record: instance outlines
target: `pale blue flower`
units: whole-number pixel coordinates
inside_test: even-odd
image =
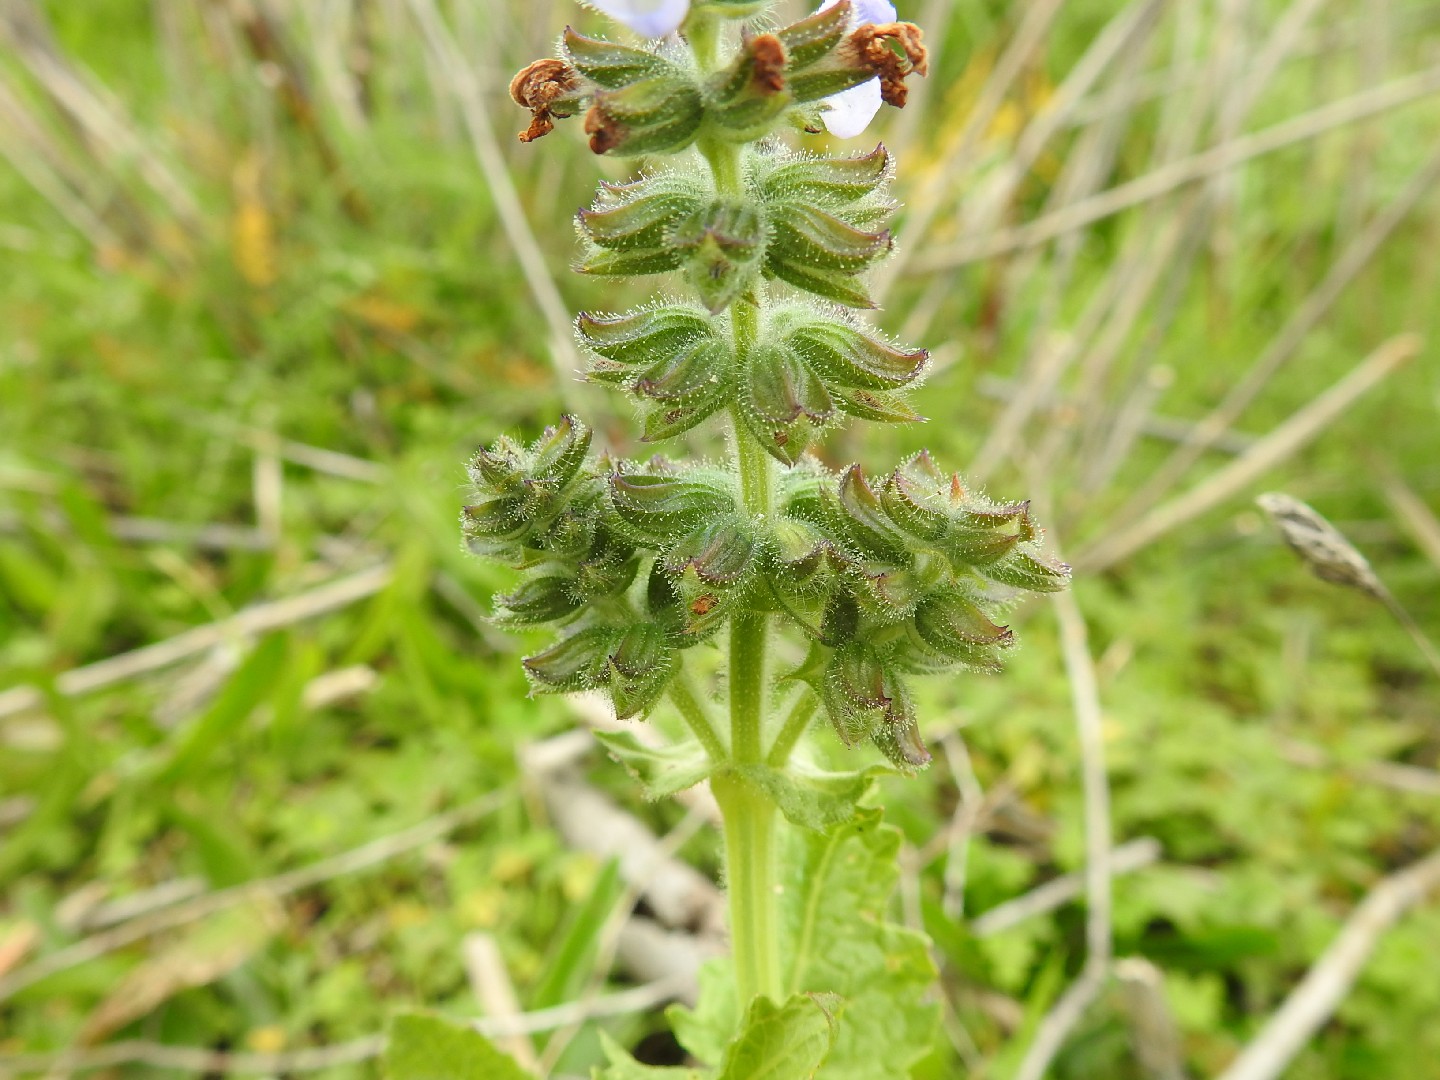
[[[663,37],[675,32],[684,21],[689,10],[691,0],[587,0],[592,6],[641,35],[653,38]]]
[[[838,138],[852,138],[861,134],[877,114],[883,102],[880,82],[878,77],[824,99],[822,118],[828,131]],[[898,13],[890,0],[853,0],[856,25],[872,23],[878,24],[894,22]],[[827,0],[818,10],[826,10],[840,0]]]

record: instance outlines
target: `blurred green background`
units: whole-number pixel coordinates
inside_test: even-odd
[[[573,276],[571,213],[625,164],[591,157],[576,122],[527,147],[504,86],[566,23],[601,24],[564,0],[4,0],[0,19],[0,1074],[204,1075],[105,1055],[120,1040],[234,1052],[296,1051],[367,1038],[402,1005],[477,1013],[460,942],[478,934],[495,944],[524,1010],[635,980],[608,957],[601,926],[624,896],[604,858],[566,842],[516,751],[578,725],[566,701],[528,698],[515,639],[484,623],[505,573],[460,552],[457,523],[467,454],[503,431],[528,436],[574,407],[618,453],[638,453],[626,406],[579,381],[566,321],[577,308],[621,309],[648,291]],[[932,75],[874,129],[898,155],[901,246],[879,322],[936,355],[916,430],[849,429],[823,453],[881,468],[922,445],[1007,498],[1028,493],[1076,572],[1102,699],[1116,844],[1151,836],[1164,854],[1115,882],[1114,947],[1161,989],[1176,1041],[1157,1065],[1130,982],[1115,982],[1064,1046],[1055,1077],[1215,1076],[1322,952],[1368,887],[1440,845],[1440,678],[1383,606],[1310,578],[1251,504],[1257,492],[1281,488],[1312,503],[1350,536],[1425,632],[1440,636],[1440,200],[1440,5],[1402,0],[932,1],[901,8],[930,31]],[[902,914],[934,936],[947,1022],[923,1076],[1010,1077],[1037,1020],[1084,961],[1084,905],[1076,900],[984,936],[968,920],[1083,864],[1079,752],[1053,615],[1043,605],[1016,613],[1026,645],[1004,676],[931,681],[925,718],[938,763],[916,781],[886,780],[883,800],[910,842]],[[1440,904],[1430,902],[1390,929],[1335,1015],[1285,1075],[1306,1080],[1440,1076]],[[619,768],[592,751],[579,762],[588,780],[662,834],[683,812],[639,803]],[[293,881],[279,876],[428,821],[428,841]],[[586,1075],[598,1046],[593,1025],[536,1043],[556,1075]],[[657,1062],[672,1060],[659,1015],[641,1011],[603,1022]],[[1208,451],[1172,457],[1212,409],[1248,390]],[[1362,392],[1344,381],[1375,350],[1397,359]],[[702,830],[679,853],[713,877],[717,839]],[[369,1076],[375,1064],[319,1061],[318,1076]],[[968,849],[951,824],[971,793]],[[83,1057],[49,1065],[35,1056],[74,1047]]]

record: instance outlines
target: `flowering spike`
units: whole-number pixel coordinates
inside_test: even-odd
[[[1046,557],[1026,502],[995,503],[972,492],[923,453],[870,480],[857,464],[836,475],[808,452],[823,434],[846,417],[893,424],[920,420],[904,395],[924,377],[929,354],[893,342],[847,310],[873,307],[865,279],[892,251],[891,156],[882,144],[867,153],[821,156],[789,149],[774,134],[795,128],[857,136],[883,103],[904,105],[909,75],[926,73],[928,61],[919,29],[897,20],[889,0],[840,0],[773,31],[752,23],[726,35],[717,21],[752,18],[765,0],[594,0],[597,8],[651,41],[628,45],[565,30],[559,57],[531,63],[511,84],[512,97],[532,115],[522,139],[532,142],[565,117],[581,116],[593,152],[615,156],[679,155],[622,183],[607,183],[575,219],[583,247],[576,269],[603,278],[670,274],[665,287],[685,292],[623,313],[583,312],[574,324],[594,381],[622,390],[639,406],[644,440],[670,439],[726,415],[748,463],[744,470],[656,458],[640,464],[593,455],[589,429],[567,416],[528,446],[501,439],[469,463],[474,493],[461,518],[469,547],[515,566],[519,580],[495,600],[499,622],[557,627],[562,636],[524,662],[536,692],[602,691],[621,717],[644,716],[662,698],[684,651],[737,619],[782,621],[811,644],[809,658],[793,675],[811,684],[837,733],[850,746],[869,739],[901,772],[913,772],[930,761],[906,677],[954,668],[997,672],[1015,637],[996,615],[996,600],[1013,591],[1047,592],[1064,586],[1069,570]],[[756,446],[768,453],[771,479],[757,487]]]

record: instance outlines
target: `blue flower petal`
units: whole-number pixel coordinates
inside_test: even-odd
[[[677,30],[684,21],[689,11],[690,0],[588,0],[589,4],[642,36],[656,38],[667,36]]]
[[[897,18],[897,11],[894,5],[887,0],[854,0],[854,7],[857,23],[862,24],[870,23],[879,24],[894,22]]]
[[[882,93],[879,79],[875,78],[824,99],[827,108],[821,115],[828,132],[839,138],[852,138],[861,134],[882,106]]]

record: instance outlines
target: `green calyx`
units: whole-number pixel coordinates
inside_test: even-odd
[[[890,174],[889,156],[883,146],[868,154],[847,158],[821,158],[775,149],[746,156],[743,197],[723,196],[693,175],[670,171],[654,173],[629,184],[603,187],[594,205],[576,217],[588,249],[577,268],[584,273],[607,276],[639,276],[681,270],[708,310],[719,312],[753,289],[761,278],[778,280],[848,307],[873,307],[861,275],[888,256],[894,243],[886,224],[895,207],[885,194]]]
[[[792,466],[825,430],[846,415],[889,422],[906,422],[920,419],[898,393],[922,377],[929,354],[897,346],[837,308],[816,308],[803,302],[769,306],[760,313],[757,345],[740,355],[728,320],[716,319],[700,309],[678,304],[651,306],[620,315],[581,314],[576,324],[581,343],[592,353],[591,378],[626,390],[642,404],[647,442],[678,434],[734,403],[751,435],[777,460]]]
[[[996,616],[1009,596],[1064,588],[1069,569],[1045,558],[1027,504],[997,504],[972,493],[922,452],[873,485],[857,465],[836,476],[808,457],[782,475],[773,514],[746,513],[733,475],[722,469],[666,461],[612,463],[588,456],[589,431],[568,417],[527,448],[504,441],[477,454],[471,470],[478,497],[463,518],[472,548],[509,559],[524,575],[516,588],[496,598],[497,621],[516,626],[551,624],[563,632],[558,643],[525,661],[539,691],[608,690],[620,716],[645,713],[662,695],[677,652],[707,639],[733,617],[758,610],[774,613],[812,642],[812,663],[794,675],[812,683],[834,727],[848,745],[869,737],[903,769],[923,765],[924,755],[904,675],[957,669],[997,672],[1015,638]],[[822,324],[814,312],[782,307],[771,323],[792,364],[811,364],[808,379],[824,394],[822,376],[902,382],[922,360],[839,322]],[[615,357],[636,349],[647,360],[664,353],[658,341],[687,354],[714,338],[713,321],[689,308],[656,308],[635,316],[595,323],[597,340]],[[802,360],[797,342],[811,344],[812,360]]]
[[[745,32],[738,50],[722,70],[707,73],[660,43],[639,47],[588,37],[568,27],[562,36],[560,59],[536,61],[512,86],[512,97],[535,114],[537,122],[523,137],[527,142],[552,130],[554,120],[572,116],[586,108],[585,130],[594,153],[618,156],[677,153],[701,139],[747,144],[788,126],[816,131],[819,101],[877,77],[892,79],[922,68],[912,65],[898,74],[884,52],[874,53],[855,39],[854,12],[849,0],[842,2],[772,33]],[[709,0],[691,6],[689,31],[708,20],[748,18],[769,5],[763,0]]]

